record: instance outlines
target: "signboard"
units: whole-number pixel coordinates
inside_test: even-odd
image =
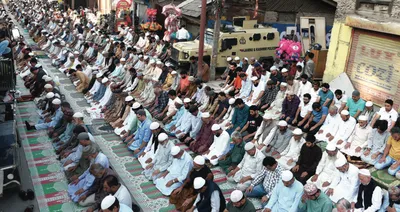
[[[383,105],[386,99],[393,99],[395,103],[395,108],[398,109],[400,102],[400,48],[400,37],[381,33],[355,29],[353,34],[350,57],[348,63],[347,72],[355,88],[360,91],[363,99],[372,101],[376,104]]]

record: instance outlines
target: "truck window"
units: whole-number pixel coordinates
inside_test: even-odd
[[[204,43],[212,46],[213,44],[213,32],[209,31],[207,31],[205,32]],[[200,36],[199,36],[195,39],[198,40],[199,40]]]
[[[237,38],[226,38],[228,39],[224,39],[222,42],[221,46],[221,50],[224,51],[228,49],[229,49],[233,48],[231,47],[237,45],[238,41],[237,42]]]

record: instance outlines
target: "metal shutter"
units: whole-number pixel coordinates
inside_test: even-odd
[[[347,73],[355,88],[361,92],[361,96],[364,100],[374,102],[375,104],[383,106],[386,99],[393,99],[395,108],[399,109],[400,99],[400,37],[398,36],[375,32],[358,29],[354,29],[353,32],[351,47],[347,65]]]

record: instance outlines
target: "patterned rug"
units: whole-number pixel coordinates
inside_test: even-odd
[[[82,211],[82,209],[73,203],[68,196],[67,191],[67,183],[64,174],[61,170],[60,166],[50,140],[45,131],[27,131],[24,122],[36,123],[39,119],[39,117],[36,113],[36,106],[31,100],[30,102],[17,103],[16,113],[17,127],[19,135],[27,160],[28,166],[34,187],[34,191],[41,211],[46,212]]]
[[[94,136],[107,134],[114,133],[114,128],[112,128],[108,123],[104,123],[102,124],[98,124],[86,125],[88,129],[89,132]]]

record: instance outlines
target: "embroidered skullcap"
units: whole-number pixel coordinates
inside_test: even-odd
[[[304,193],[309,196],[311,196],[315,194],[316,192],[317,194],[318,189],[314,183],[307,183],[304,187]]]

